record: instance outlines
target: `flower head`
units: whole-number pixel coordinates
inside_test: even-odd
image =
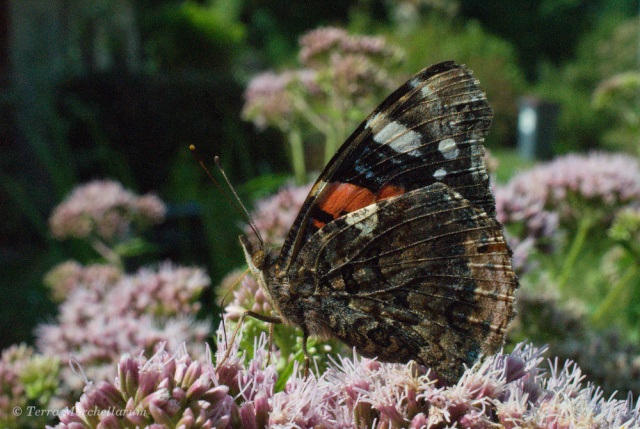
[[[373,57],[387,57],[399,54],[396,49],[390,46],[383,37],[377,36],[353,36],[343,29],[334,27],[325,27],[313,30],[307,33],[300,38],[300,42],[301,49],[299,54],[300,62],[309,67],[316,68],[319,66],[318,62],[331,55],[331,53],[338,53],[342,55],[356,54],[365,55]]]
[[[295,110],[294,99],[296,92],[301,91],[311,94],[317,93],[319,89],[315,81],[315,71],[303,69],[296,71],[286,71],[279,74],[271,72],[265,72],[254,77],[249,84],[244,94],[245,102],[242,112],[242,117],[253,122],[258,129],[264,129],[270,124],[285,131],[291,124]]]
[[[286,132],[308,125],[326,135],[326,127],[336,115],[343,119],[351,114],[354,108],[370,110],[381,92],[386,92],[395,86],[395,80],[388,74],[388,69],[399,63],[402,56],[400,49],[387,43],[383,37],[349,35],[344,29],[330,27],[313,30],[300,38],[300,51],[299,60],[302,67],[295,70],[288,70],[278,73],[269,72],[258,75],[250,82],[245,93],[245,103],[242,114],[244,119],[252,121],[259,129],[272,125]],[[328,100],[332,100],[331,108],[339,110],[331,113],[325,107]]]
[[[53,299],[58,302],[62,301],[74,290],[79,287],[92,288],[97,288],[101,290],[107,290],[121,279],[123,273],[119,268],[106,264],[95,264],[84,266],[75,261],[67,261],[56,266],[45,275],[44,283],[51,291]]]
[[[495,195],[498,220],[504,224],[508,231],[508,239],[515,252],[513,266],[522,271],[527,268],[526,256],[535,250],[547,252],[557,246],[558,232],[563,228],[569,229],[580,221],[586,219],[592,219],[594,223],[607,227],[616,212],[622,208],[640,202],[640,164],[637,159],[627,155],[595,152],[587,155],[566,155],[548,163],[540,164],[528,171],[516,175],[505,186],[496,186]]]
[[[74,268],[75,274],[71,277],[83,279],[72,290],[61,305],[56,323],[40,325],[36,331],[38,348],[48,355],[56,356],[66,363],[71,356],[81,365],[88,376],[94,380],[105,380],[113,375],[113,365],[123,353],[152,353],[158,343],[163,342],[173,349],[186,340],[190,344],[205,340],[210,333],[210,328],[207,322],[196,322],[195,316],[199,308],[198,298],[203,289],[208,287],[209,279],[201,269],[174,266],[170,264],[163,264],[155,270],[143,269],[132,275],[123,274],[115,280],[111,276],[109,281],[82,270],[95,271],[95,266]],[[69,368],[65,368],[63,374],[67,385],[74,389],[83,381],[71,372]]]
[[[104,180],[91,182],[76,188],[72,192],[62,203],[55,208],[49,222],[52,233],[57,239],[63,239],[71,237],[84,238],[94,235],[104,240],[109,241],[128,235],[132,223],[141,226],[162,222],[166,210],[164,205],[157,197],[150,195],[139,197],[123,188],[118,182]]]
[[[256,342],[254,355],[241,357],[235,344],[229,344],[229,358],[222,364],[226,345],[218,337],[217,368],[210,364],[208,357],[203,361],[191,359],[181,347],[174,355],[162,350],[150,359],[125,357],[120,360],[115,381],[88,385],[73,411],[62,416],[59,427],[91,428],[116,423],[123,427],[222,427],[247,428],[270,427],[322,428],[463,427],[471,428],[514,427],[640,427],[640,408],[631,400],[603,399],[600,390],[583,384],[583,375],[574,363],[568,362],[563,366],[553,363],[543,371],[543,350],[526,344],[517,345],[513,353],[490,356],[468,369],[455,386],[439,386],[426,369],[415,364],[390,364],[364,358],[337,358],[324,374],[305,376],[296,364],[285,383],[281,383],[273,365],[266,365],[266,337],[264,333]],[[277,384],[285,386],[281,391],[274,391]],[[89,410],[100,411],[91,417]]]
[[[209,363],[192,360],[182,349],[175,354],[162,350],[149,359],[140,356],[136,358],[124,356],[118,364],[118,375],[113,382],[104,381],[97,384],[88,384],[85,388],[82,396],[75,406],[74,410],[62,415],[60,424],[55,428],[92,428],[117,426],[125,428],[146,427],[162,427],[203,428],[228,427],[231,419],[231,411],[235,406],[232,397],[228,395],[228,386],[218,385],[214,367]]]
[[[56,358],[36,353],[32,348],[23,344],[21,345],[14,345],[2,351],[2,355],[0,359],[0,426],[4,428],[30,428],[41,427],[48,422],[47,416],[29,416],[26,412],[22,415],[15,410],[26,411],[28,406],[43,408],[48,408],[57,392],[60,362]]]
[[[586,205],[610,212],[615,209],[640,201],[640,165],[637,159],[627,155],[595,152],[587,155],[567,155],[545,164],[540,164],[531,170],[517,175],[505,186],[496,188],[496,202],[499,220],[504,223],[524,221],[530,236],[548,236],[556,230],[558,224],[576,219],[582,215]]]

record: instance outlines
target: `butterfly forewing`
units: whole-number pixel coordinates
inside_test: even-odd
[[[413,359],[434,369],[448,383],[458,379],[465,365],[470,366],[480,354],[495,353],[503,343],[506,326],[513,315],[513,294],[517,281],[511,269],[510,252],[504,241],[500,224],[444,184],[435,184],[378,203],[359,210],[326,225],[305,244],[292,267],[290,281],[294,284],[310,278],[316,279],[312,296],[301,297],[301,302],[314,324],[327,327],[330,332],[365,355],[388,361],[406,361]]]
[[[471,365],[480,354],[494,353],[503,343],[507,324],[514,314],[513,297],[518,282],[511,266],[511,253],[505,242],[502,228],[495,218],[495,205],[483,159],[483,137],[491,123],[492,113],[478,82],[465,67],[447,61],[421,71],[387,98],[360,126],[336,153],[313,187],[294,223],[277,258],[248,258],[266,262],[259,268],[274,306],[283,321],[301,326],[305,336],[315,334],[337,337],[366,356],[374,356],[383,361],[404,362],[413,359],[435,369],[444,382],[453,383],[460,377],[465,365]]]
[[[491,123],[492,113],[478,82],[466,67],[447,62],[427,68],[414,76],[385,100],[357,129],[334,156],[318,179],[286,239],[279,258],[279,266],[283,272],[287,271],[303,243],[320,228],[339,217],[375,202],[438,182],[443,182],[490,215],[495,215],[495,203],[489,191],[488,178],[483,160],[482,138]]]

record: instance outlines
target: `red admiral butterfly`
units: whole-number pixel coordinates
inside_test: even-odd
[[[386,99],[347,140],[330,161],[311,190],[281,249],[268,251],[240,237],[249,266],[268,295],[277,316],[248,314],[269,322],[293,324],[302,328],[305,353],[307,336],[336,337],[366,356],[389,362],[416,361],[434,369],[443,381],[453,384],[481,354],[494,354],[503,344],[507,325],[514,314],[513,303],[517,280],[511,265],[511,253],[499,224],[484,162],[482,140],[494,115],[478,82],[469,70],[450,61],[437,64],[418,73]]]

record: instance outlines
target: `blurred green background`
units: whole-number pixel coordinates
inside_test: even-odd
[[[622,122],[614,109],[594,109],[592,94],[600,83],[617,74],[638,69],[639,51],[638,1],[625,0],[534,0],[529,2],[420,0],[406,1],[363,0],[350,2],[301,0],[297,2],[236,0],[204,1],[138,0],[0,0],[0,268],[2,348],[20,341],[31,342],[33,326],[51,318],[55,311],[42,284],[42,276],[54,265],[70,258],[85,260],[93,255],[84,243],[52,239],[46,222],[52,210],[75,185],[97,178],[113,178],[138,193],[155,192],[169,205],[168,221],[151,231],[156,252],[128,262],[134,266],[165,258],[206,267],[215,285],[231,269],[242,264],[243,258],[237,240],[240,220],[190,155],[188,145],[196,144],[204,161],[210,165],[217,154],[245,202],[274,191],[290,173],[287,145],[275,130],[260,132],[241,118],[243,92],[252,76],[264,71],[296,66],[299,36],[315,28],[328,25],[345,28],[354,33],[382,35],[405,51],[400,73],[408,76],[431,64],[450,59],[467,64],[479,78],[497,115],[486,145],[501,162],[496,176],[503,182],[531,162],[518,157],[516,149],[518,102],[521,96],[534,95],[559,103],[561,109],[553,152],[557,154],[594,149],[618,150],[638,155],[638,128]],[[204,311],[214,311],[213,292],[208,292]]]

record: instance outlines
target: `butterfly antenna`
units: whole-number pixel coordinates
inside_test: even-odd
[[[262,247],[264,247],[264,242],[251,216],[246,208],[243,204],[236,192],[234,187],[231,184],[221,164],[218,156],[214,156],[214,161],[217,167],[224,178],[229,188],[232,192],[241,208],[242,208],[250,226],[256,235]]]
[[[228,186],[231,190],[235,198],[235,202],[213,176],[199,155],[195,146],[192,143],[189,147],[196,160],[209,178],[211,180],[218,190],[220,190],[225,198],[231,205],[244,219],[247,222],[259,241],[262,247],[264,247],[264,242],[254,222],[246,208],[242,203],[235,190],[229,181],[226,175],[220,165],[219,159],[216,155],[215,159],[216,165],[221,172]]]
[[[222,298],[220,306],[224,309],[224,302],[228,296],[231,291],[234,290],[244,277],[245,276],[247,275],[251,268],[247,268],[238,278],[233,284],[226,292]]]
[[[225,301],[229,294],[234,290],[244,277],[251,270],[248,267],[238,278],[227,291],[226,291],[221,300],[220,307],[220,313],[222,322],[223,332],[224,344],[228,347],[225,319],[224,315]]]

